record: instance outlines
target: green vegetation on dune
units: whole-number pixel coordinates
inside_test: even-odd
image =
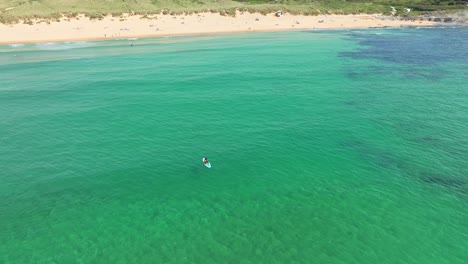
[[[464,8],[465,1],[456,0],[341,0],[224,0],[0,0],[0,23],[16,22],[20,19],[42,18],[57,19],[63,15],[72,16],[82,12],[92,18],[100,18],[108,14],[119,15],[123,13],[152,14],[164,12],[176,14],[207,11],[218,12],[224,15],[235,15],[235,9],[251,12],[269,13],[281,9],[296,14],[314,15],[331,13],[336,14],[377,13],[390,14],[392,5],[402,15],[404,8],[411,8],[415,14],[432,11],[458,10]]]

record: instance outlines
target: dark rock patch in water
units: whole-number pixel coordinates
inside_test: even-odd
[[[379,150],[367,143],[363,141],[357,140],[351,140],[345,141],[340,143],[339,146],[344,148],[353,149],[358,157],[362,159],[370,162],[382,168],[388,169],[389,168],[396,168],[402,170],[409,167],[404,160],[397,157],[393,154],[385,151]]]
[[[453,177],[437,173],[433,173],[425,172],[421,174],[421,178],[420,178],[424,183],[436,185],[451,189],[457,193],[461,193],[468,194],[468,189],[464,187],[468,187],[468,180]]]
[[[347,101],[343,104],[350,108],[356,107],[359,106],[359,103],[355,101]]]
[[[410,79],[421,78],[428,79],[433,81],[437,81],[447,75],[447,71],[441,69],[437,71],[426,71],[425,69],[421,68],[414,68],[416,69],[409,70],[402,72],[403,78],[406,79]]]
[[[438,173],[434,173],[426,172],[422,173],[418,172],[418,168],[404,159],[399,157],[391,152],[380,150],[368,143],[358,140],[349,140],[340,143],[339,146],[345,148],[352,149],[359,158],[367,161],[381,168],[386,170],[399,171],[401,176],[419,180],[423,183],[442,187],[462,198],[462,200],[468,199],[468,180],[458,177],[451,176]],[[430,142],[435,139],[428,137],[424,139]]]
[[[352,148],[359,148],[363,147],[367,145],[364,141],[356,140],[347,140],[339,143],[340,148],[341,147]]]
[[[346,78],[347,77],[350,79],[358,79],[362,77],[363,75],[364,74],[352,71],[348,71],[346,74]]]
[[[388,33],[384,31],[381,35],[372,32],[350,32],[349,36],[358,42],[363,47],[353,52],[344,52],[339,55],[342,57],[348,57],[354,59],[373,59],[389,63],[400,64],[419,65],[421,66],[442,64],[452,60],[463,60],[468,59],[468,49],[462,47],[468,46],[468,31],[455,28],[447,28],[441,36],[439,29],[424,28],[426,29],[415,29],[409,33],[405,33],[397,29],[390,29]],[[436,50],[438,52],[430,52]]]
[[[420,137],[415,139],[414,141],[417,142],[429,142],[431,143],[436,142],[440,142],[440,139],[434,137],[428,136],[424,136],[426,137]]]
[[[374,162],[380,166],[380,167],[387,168],[396,168],[400,170],[405,170],[408,166],[404,160],[396,157],[396,156],[391,153],[385,152],[377,152],[374,156]]]

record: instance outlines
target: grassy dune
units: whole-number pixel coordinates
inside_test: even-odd
[[[270,13],[280,9],[296,14],[316,15],[329,13],[338,14],[377,13],[390,14],[390,6],[395,7],[403,15],[403,8],[410,8],[414,10],[413,14],[420,14],[421,12],[463,9],[465,1],[447,0],[318,0],[231,0],[0,0],[0,23],[8,23],[17,22],[21,19],[41,18],[58,19],[63,15],[73,16],[81,12],[93,18],[98,19],[103,16],[109,14],[119,15],[123,13],[150,14],[163,12],[177,14],[206,11],[219,12],[224,15],[234,15],[236,9],[252,12]]]

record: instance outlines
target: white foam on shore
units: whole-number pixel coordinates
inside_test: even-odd
[[[18,47],[22,47],[26,45],[24,44],[9,44],[8,46],[15,48]]]
[[[79,48],[84,48],[92,46],[94,46],[92,43],[84,41],[79,41],[81,42],[55,42],[39,43],[35,43],[35,47],[41,50],[63,50]]]

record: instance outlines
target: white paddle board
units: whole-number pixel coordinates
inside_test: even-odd
[[[208,168],[211,168],[211,164],[209,162],[207,163],[205,164],[204,162],[203,165]],[[203,158],[202,161],[203,162]]]

